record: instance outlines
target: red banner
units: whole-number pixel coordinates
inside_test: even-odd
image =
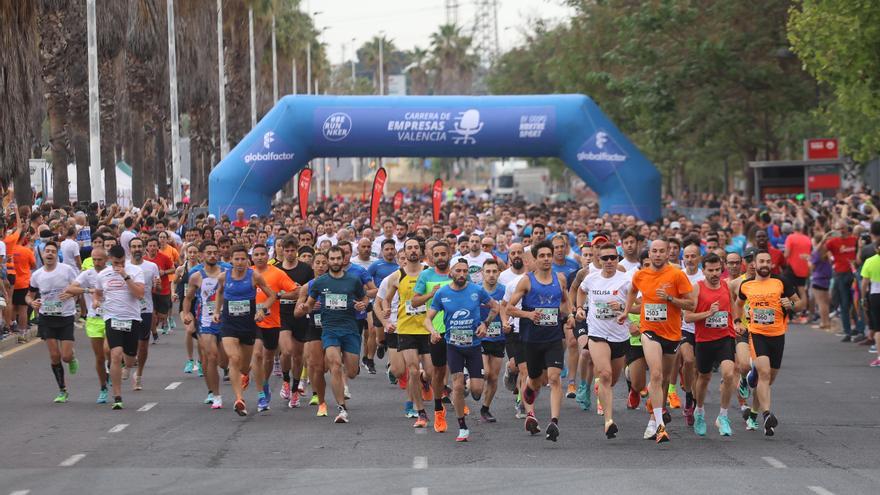
[[[404,199],[404,195],[402,191],[395,192],[393,199],[393,211],[396,212],[401,209]]]
[[[375,228],[378,214],[379,206],[382,198],[382,194],[387,177],[387,173],[383,166],[377,170],[373,183],[370,207],[370,226]]]
[[[298,195],[301,218],[306,220],[307,216],[308,199],[312,175],[312,170],[309,168],[305,168],[299,173],[298,188]]]
[[[443,181],[439,178],[434,181],[432,193],[433,219],[435,223],[439,222],[440,218],[440,213],[443,197]]]

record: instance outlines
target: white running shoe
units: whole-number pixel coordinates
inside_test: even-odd
[[[348,423],[349,421],[349,416],[347,410],[341,406],[338,406],[338,414],[335,419],[334,423]]]
[[[212,409],[221,409],[223,406],[222,397],[219,395],[215,395],[213,398],[213,402],[211,406]]]
[[[643,438],[647,440],[654,439],[656,436],[657,426],[653,416],[649,421],[644,433]]]

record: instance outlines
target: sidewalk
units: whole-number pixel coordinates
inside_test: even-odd
[[[0,358],[2,358],[5,353],[20,346],[26,345],[35,339],[37,334],[37,329],[35,325],[31,325],[25,333],[25,336],[28,342],[19,343],[18,338],[18,334],[13,334],[11,333],[0,339]]]

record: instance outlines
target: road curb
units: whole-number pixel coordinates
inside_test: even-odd
[[[36,327],[30,327],[25,333],[28,342],[22,343],[18,343],[18,336],[15,334],[10,334],[0,340],[0,354],[4,354],[13,349],[26,344],[36,338],[37,332]]]

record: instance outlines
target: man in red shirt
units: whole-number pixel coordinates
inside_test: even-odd
[[[851,233],[851,229],[845,220],[841,220],[836,224],[837,230],[826,233],[819,245],[820,254],[824,254],[829,251],[833,257],[833,289],[838,297],[840,318],[844,335],[842,342],[851,342],[856,335],[852,328],[850,320],[850,314],[853,306],[852,287],[854,279],[853,270],[853,265],[857,252],[857,238]]]
[[[782,269],[785,262],[785,257],[783,252],[773,247],[769,243],[769,237],[767,232],[764,228],[756,231],[755,236],[755,244],[758,249],[768,251],[771,257],[772,266],[771,270],[771,274],[778,275],[782,274]]]
[[[157,237],[152,237],[147,240],[146,247],[147,255],[145,259],[155,264],[159,268],[160,282],[160,286],[158,291],[152,293],[153,300],[154,316],[152,320],[151,333],[155,340],[157,337],[157,328],[166,328],[168,315],[171,307],[171,283],[170,276],[174,273],[176,268],[170,258],[159,251],[159,241]]]
[[[236,219],[232,223],[233,226],[242,229],[248,226],[248,222],[245,218],[245,212],[243,208],[236,209]]]
[[[787,267],[785,271],[787,278],[791,280],[797,291],[800,299],[806,301],[807,299],[806,286],[806,281],[809,274],[809,266],[808,262],[810,258],[812,250],[812,242],[809,236],[804,234],[805,227],[803,222],[797,221],[794,226],[794,231],[787,236],[784,249],[784,256]],[[800,323],[806,323],[806,318],[802,315]],[[782,230],[785,231],[785,225]]]

